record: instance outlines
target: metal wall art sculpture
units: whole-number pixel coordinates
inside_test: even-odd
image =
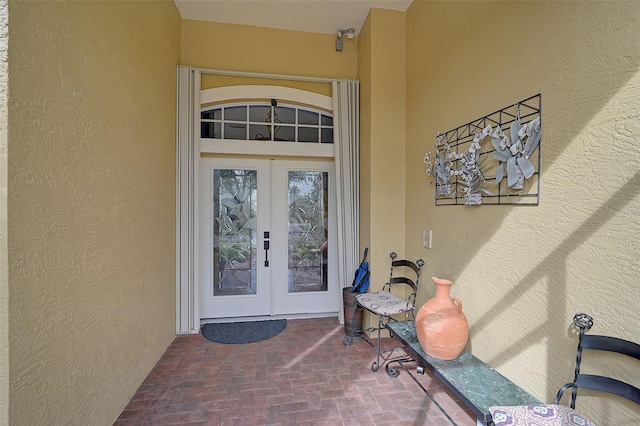
[[[431,152],[425,154],[426,174],[435,178],[435,205],[527,204],[539,205],[540,167],[541,153],[540,144],[542,133],[541,110],[541,93],[490,114],[436,136],[434,166],[431,160]],[[490,137],[491,143],[485,142]]]

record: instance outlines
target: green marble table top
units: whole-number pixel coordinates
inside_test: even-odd
[[[442,381],[475,412],[478,418],[486,422],[492,420],[489,411],[489,407],[498,405],[505,406],[541,404],[541,402],[466,350],[459,357],[453,360],[443,360],[431,357],[424,352],[416,336],[414,321],[401,321],[399,322],[389,322],[386,326],[394,337],[401,341],[410,352],[415,356],[417,361],[426,367],[430,367],[438,378]]]

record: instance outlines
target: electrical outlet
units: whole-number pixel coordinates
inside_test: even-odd
[[[430,230],[423,230],[423,247],[431,249],[432,247],[432,231]]]

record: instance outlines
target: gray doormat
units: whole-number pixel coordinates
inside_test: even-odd
[[[204,325],[202,329],[202,335],[207,339],[214,342],[226,344],[243,344],[259,342],[273,337],[281,333],[286,328],[287,322],[286,318],[277,320],[269,320],[242,322],[218,323],[209,323]]]

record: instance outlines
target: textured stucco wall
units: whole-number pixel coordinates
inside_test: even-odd
[[[335,78],[356,78],[358,37],[344,41],[344,48],[342,52],[335,52],[335,35],[275,29],[242,25],[224,24],[190,20],[184,20],[182,24],[181,49],[181,58],[182,64],[200,68],[263,73]]]
[[[8,256],[7,233],[7,157],[8,93],[7,89],[8,71],[8,0],[0,0],[0,425],[8,424],[9,396],[9,356],[8,345],[9,341],[8,316]]]
[[[371,14],[369,14],[364,23],[358,36],[358,62],[357,73],[360,86],[360,118],[360,139],[359,154],[360,180],[359,184],[360,200],[360,211],[359,215],[360,237],[359,245],[363,249],[370,246],[371,238],[371,211],[369,207],[371,203],[371,165],[372,111],[372,43]]]
[[[407,252],[426,257],[426,277],[437,275],[455,281],[451,292],[462,299],[471,328],[469,348],[479,357],[543,400],[551,402],[560,386],[572,378],[577,338],[568,330],[574,313],[581,311],[593,315],[596,323],[591,333],[615,335],[640,342],[639,286],[640,278],[640,146],[637,139],[640,134],[640,2],[413,2],[407,12],[407,195]],[[446,131],[541,91],[543,96],[542,181],[539,207],[490,206],[472,207],[434,207],[434,188],[424,173],[423,155],[434,147],[436,131]],[[615,398],[585,397],[577,405],[598,424],[637,424],[637,409]],[[640,385],[640,370],[604,355],[586,369],[613,368],[618,375]],[[433,229],[433,250],[421,248],[421,229]],[[433,294],[433,285],[427,279],[418,299],[421,303]]]
[[[377,292],[388,279],[390,258],[389,253],[395,250],[402,258],[404,254],[405,238],[404,228],[405,202],[405,85],[405,13],[391,10],[371,9],[359,38],[363,46],[359,51],[358,68],[361,83],[361,124],[362,128],[360,153],[361,197],[361,243],[369,248],[369,258],[371,274],[371,290]],[[377,317],[368,314],[364,323],[377,323]]]
[[[9,2],[9,73],[10,83],[8,193],[10,389],[10,419],[12,424],[81,425],[111,425],[175,335],[175,69],[180,57],[180,16],[173,2],[44,2]]]

